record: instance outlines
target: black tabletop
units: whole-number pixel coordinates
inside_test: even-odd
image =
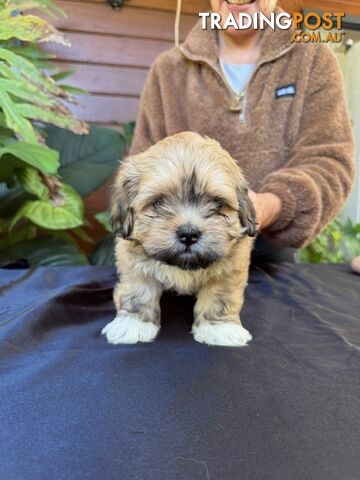
[[[358,480],[360,476],[360,279],[347,266],[269,265],[251,271],[242,320],[255,339],[245,348],[212,348],[196,343],[189,334],[194,299],[166,293],[162,301],[162,332],[153,344],[111,347],[100,334],[101,328],[114,317],[112,290],[116,277],[112,269],[90,267],[0,271],[0,479],[5,480],[100,480],[193,480]]]

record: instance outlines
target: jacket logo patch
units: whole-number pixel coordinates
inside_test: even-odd
[[[281,87],[277,88],[275,92],[275,98],[278,99],[284,97],[295,97],[296,93],[296,84],[291,84]]]

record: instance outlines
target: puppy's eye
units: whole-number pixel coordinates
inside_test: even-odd
[[[219,197],[213,197],[212,200],[213,203],[215,208],[219,209],[223,207],[224,205],[224,200]]]
[[[219,197],[211,197],[208,202],[207,209],[207,213],[206,218],[209,218],[220,213],[221,210],[224,205],[224,201]]]
[[[152,201],[151,206],[152,208],[156,209],[160,207],[164,204],[165,200],[165,197],[163,196],[158,196]]]

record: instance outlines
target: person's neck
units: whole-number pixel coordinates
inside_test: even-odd
[[[261,36],[262,32],[259,30],[252,30],[248,35],[234,36],[219,31],[219,58],[225,63],[237,64],[256,63],[260,55],[261,47]]]

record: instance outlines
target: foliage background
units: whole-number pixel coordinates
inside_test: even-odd
[[[133,126],[127,125],[123,133],[99,127],[89,129],[85,123],[72,115],[66,105],[77,102],[72,94],[86,93],[63,83],[73,72],[69,71],[61,72],[55,71],[52,64],[53,56],[41,50],[38,46],[44,42],[68,43],[64,36],[47,21],[31,13],[36,8],[50,16],[61,15],[62,11],[47,0],[0,0],[0,266],[22,259],[31,265],[76,265],[89,263],[90,259],[86,257],[78,242],[92,242],[83,227],[88,223],[84,215],[83,198],[100,188],[113,173],[127,146],[127,138]],[[101,247],[96,245],[97,261],[101,261]]]

